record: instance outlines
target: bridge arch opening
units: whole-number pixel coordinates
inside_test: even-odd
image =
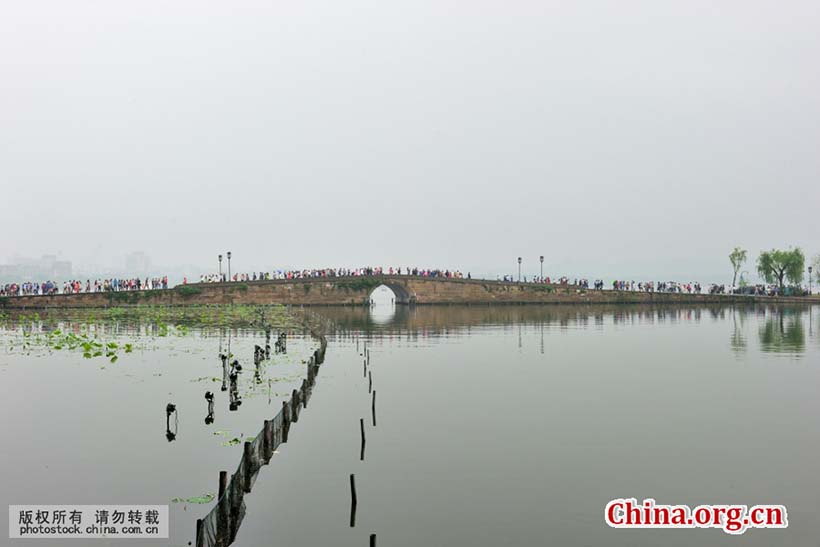
[[[373,289],[369,294],[368,299],[370,306],[373,307],[384,308],[394,306],[398,297],[395,291],[386,285],[382,284]]]
[[[383,308],[387,306],[403,305],[410,304],[412,298],[409,292],[403,285],[396,283],[385,282],[374,288],[368,296],[368,301],[371,307],[377,306]]]
[[[373,289],[368,296],[369,306],[369,315],[371,320],[376,324],[386,324],[391,322],[395,316],[397,295],[391,288],[386,285],[382,284]]]

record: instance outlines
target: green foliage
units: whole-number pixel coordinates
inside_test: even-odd
[[[181,285],[175,289],[179,295],[185,298],[201,294],[203,290],[199,287],[187,285]]]
[[[211,502],[215,499],[215,495],[212,493],[206,493],[199,496],[192,497],[186,498],[174,498],[170,501],[173,503],[179,503],[202,504],[207,504]]]
[[[302,285],[304,286],[303,287],[304,293],[307,294],[309,293],[311,289],[311,285],[306,283]]]
[[[757,265],[758,273],[769,283],[777,283],[781,290],[785,287],[785,279],[794,284],[798,284],[802,281],[803,277],[805,258],[802,252],[798,247],[793,249],[783,250],[773,249],[769,251],[762,252],[758,258]]]
[[[820,254],[818,254],[814,257],[812,265],[813,269],[812,275],[814,275],[817,283],[820,284]]]
[[[747,259],[747,251],[739,247],[735,247],[733,251],[730,253],[729,258],[733,268],[733,277],[732,286],[734,287],[736,283],[737,276],[740,270]]]
[[[109,299],[109,303],[113,304],[115,302],[123,304],[138,304],[140,297],[140,293],[137,291],[118,291],[114,292],[108,292]]]
[[[528,285],[528,289],[537,292],[544,292],[549,293],[556,292],[554,288],[547,285],[539,284],[531,284],[533,285]]]
[[[198,305],[170,306],[144,305],[137,306],[114,306],[107,308],[69,309],[51,308],[42,320],[51,323],[63,320],[91,323],[114,320],[129,323],[149,323],[158,325],[160,331],[165,331],[168,335],[168,325],[174,325],[175,332],[183,336],[191,327],[236,327],[259,326],[260,317],[264,318],[264,323],[276,328],[286,328],[295,327],[301,324],[296,318],[288,314],[282,305]],[[32,312],[14,312],[0,317],[3,323],[39,322],[41,318]]]
[[[336,287],[347,291],[369,291],[383,284],[381,280],[377,278],[367,277],[362,277],[358,279],[347,281],[343,281],[336,283]]]

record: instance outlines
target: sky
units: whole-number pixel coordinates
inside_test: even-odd
[[[545,276],[732,281],[728,254],[735,245],[750,250],[749,272],[760,249],[802,247],[808,258],[820,252],[820,152],[820,3],[813,1],[685,1],[489,2],[481,0],[195,2],[26,1],[4,3],[0,19],[0,263],[53,253],[76,264],[117,264],[131,251],[144,251],[157,267],[217,270],[217,254],[232,250],[234,271],[365,265],[439,267],[492,276],[515,272],[521,255],[524,274],[538,274],[538,255],[545,255]]]

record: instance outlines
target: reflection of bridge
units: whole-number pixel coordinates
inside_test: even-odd
[[[169,290],[63,295],[10,297],[1,300],[0,305],[13,308],[74,307],[98,307],[142,304],[155,305],[218,304],[273,304],[325,306],[330,305],[362,305],[367,303],[373,290],[384,284],[394,292],[396,304],[484,304],[587,303],[622,304],[631,303],[724,303],[757,301],[806,303],[809,299],[674,293],[656,293],[581,289],[570,285],[553,285],[439,277],[380,275],[376,276],[331,277],[224,283],[202,283],[179,286]]]
[[[401,338],[412,340],[422,338],[461,337],[493,327],[517,328],[526,331],[540,328],[542,354],[544,329],[582,329],[599,330],[610,324],[629,326],[686,323],[698,324],[704,321],[731,324],[730,345],[733,351],[743,352],[756,331],[762,352],[805,354],[807,342],[818,340],[817,330],[812,330],[811,307],[773,304],[736,305],[725,303],[702,305],[670,305],[662,304],[616,305],[486,306],[440,306],[400,307],[383,320],[376,320],[372,309],[344,307],[328,308],[319,313],[332,324],[329,335],[333,341],[344,340],[366,333],[370,339]]]

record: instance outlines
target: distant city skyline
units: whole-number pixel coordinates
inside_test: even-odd
[[[200,275],[218,273],[218,259],[212,265],[178,264],[163,265],[155,263],[148,253],[141,251],[131,251],[106,265],[81,263],[69,260],[56,261],[63,269],[55,270],[44,264],[56,260],[56,255],[45,255],[37,259],[29,257],[13,257],[20,262],[0,263],[0,282],[30,281],[64,281],[75,278],[117,276],[146,276],[167,275],[173,284],[181,283],[186,277],[189,282],[197,282]],[[549,257],[545,255],[544,276],[555,280],[565,275],[571,279],[603,279],[606,283],[614,280],[699,282],[704,283],[730,284],[732,275],[727,253],[726,264],[722,271],[708,272],[698,275],[647,276],[625,270],[617,274],[575,271],[559,271],[549,263]],[[233,254],[232,273],[249,273],[279,270],[306,269],[329,267],[344,267],[355,268],[369,266],[398,267],[439,267],[431,264],[387,263],[371,262],[362,264],[320,265],[267,265],[259,264],[255,267],[243,267],[247,257],[237,257]],[[495,279],[509,274],[517,280],[518,270],[517,257],[511,257],[507,265],[486,271],[455,267],[450,268],[477,278]],[[522,256],[522,277],[529,281],[540,274],[540,264],[539,255],[530,257]],[[756,283],[762,281],[757,272],[755,261],[758,255],[750,253],[748,261],[741,271],[747,281]],[[223,273],[227,273],[227,259],[223,256]],[[806,266],[811,264],[812,255],[806,255]],[[48,272],[60,271],[59,276]]]
[[[815,1],[793,0],[777,3],[715,2],[507,2],[373,2],[251,3],[239,8],[211,2],[141,2],[139,10],[126,10],[114,2],[9,2],[0,21],[0,67],[7,85],[0,86],[0,173],[5,207],[0,219],[0,263],[15,255],[54,254],[81,267],[116,268],[129,252],[143,250],[157,268],[217,270],[217,253],[233,251],[235,272],[273,268],[380,265],[436,267],[503,275],[517,272],[516,256],[529,277],[538,271],[537,256],[546,255],[545,274],[589,277],[731,281],[728,253],[735,245],[749,249],[749,273],[760,250],[800,246],[809,258],[820,252],[820,232],[816,229],[820,191],[820,70],[820,12]]]

